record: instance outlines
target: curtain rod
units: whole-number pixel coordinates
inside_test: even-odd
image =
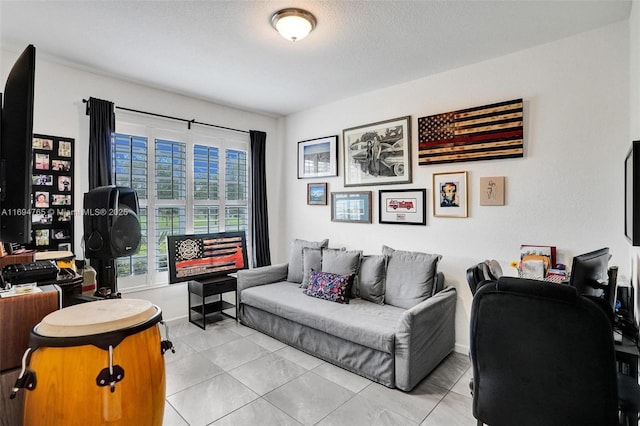
[[[119,106],[115,105],[116,109],[137,113],[158,117],[180,121],[187,123],[188,129],[190,130],[192,124],[196,124],[211,127],[232,131],[238,132],[245,133],[249,134],[250,132],[246,130],[242,130],[228,127],[211,124],[197,121],[193,119],[190,120],[182,118],[149,112]],[[88,99],[82,99],[82,103],[88,103]]]

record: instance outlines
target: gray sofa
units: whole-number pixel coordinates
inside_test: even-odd
[[[394,250],[383,246],[383,255],[365,257],[358,251],[326,249],[327,241],[317,242],[295,240],[292,246],[292,253],[289,263],[239,271],[238,276],[239,319],[243,324],[256,329],[310,354],[389,387],[410,391],[452,351],[454,346],[454,324],[456,293],[454,288],[444,289],[444,276],[436,271],[440,255]],[[343,274],[357,278],[349,291],[348,303],[337,303],[305,294],[316,284],[319,275]],[[323,271],[311,275],[302,271]],[[311,281],[304,282],[309,276]]]

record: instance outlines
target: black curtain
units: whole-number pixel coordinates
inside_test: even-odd
[[[88,163],[89,179],[89,189],[112,184],[111,163],[111,143],[112,135],[115,131],[115,117],[114,106],[112,102],[91,97],[87,103],[86,112],[89,117],[89,159]],[[97,271],[97,289],[108,288],[112,294],[117,294],[116,268],[115,259],[91,259],[90,263]],[[83,219],[87,220],[88,216]]]
[[[265,161],[266,143],[266,132],[251,130],[250,134],[251,148],[252,192],[253,207],[252,212],[253,236],[252,240],[253,244],[253,266],[256,267],[271,265],[269,242],[266,179]]]
[[[89,189],[112,184],[111,163],[111,143],[112,135],[115,131],[115,119],[114,104],[111,102],[91,97],[87,103],[87,114],[90,118],[89,141],[89,160],[88,164],[89,176]]]

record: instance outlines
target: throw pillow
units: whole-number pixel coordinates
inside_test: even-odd
[[[322,252],[322,272],[326,272],[334,274],[345,275],[349,275],[353,278],[353,282],[349,292],[347,293],[347,297],[357,297],[357,288],[358,284],[356,280],[359,272],[362,251],[358,250],[349,251],[342,249],[324,249]]]
[[[307,289],[309,281],[309,276],[311,271],[321,271],[322,255],[322,249],[318,248],[304,247],[303,250],[303,276],[301,286],[299,287]]]
[[[328,239],[317,242],[308,241],[296,239],[291,244],[290,260],[289,258],[287,281],[291,282],[300,283],[302,282],[303,274],[303,247],[319,248],[328,247]]]
[[[386,255],[376,255],[374,256],[364,256],[361,261],[359,282],[358,289],[361,298],[378,304],[384,304],[386,267],[387,259]]]
[[[437,269],[437,265],[442,255],[396,250],[383,245],[383,254],[388,255],[385,295],[385,303],[401,308],[408,309],[432,296]]]
[[[348,275],[343,275],[312,271],[309,278],[309,287],[303,292],[310,296],[343,304],[349,304],[349,299],[347,298],[348,284],[351,277]]]

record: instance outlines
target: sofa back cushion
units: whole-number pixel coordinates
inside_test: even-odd
[[[322,250],[324,249],[319,248],[303,247],[303,274],[302,281],[300,285],[301,288],[308,288],[310,272],[314,271],[318,271],[318,272],[322,270]]]
[[[442,255],[396,250],[383,245],[383,251],[388,257],[384,302],[397,307],[408,309],[432,296],[438,263]]]
[[[359,296],[363,299],[379,304],[384,303],[387,256],[383,255],[371,255],[363,257],[361,262],[358,288]]]
[[[316,242],[295,239],[291,245],[291,249],[288,270],[287,281],[298,283],[302,283],[303,275],[303,247],[319,248],[328,247],[328,239]]]
[[[322,272],[343,275],[350,275],[352,278],[352,284],[346,297],[357,297],[357,289],[358,285],[357,278],[359,273],[362,251],[358,250],[349,251],[342,249],[334,249],[328,248],[322,250]]]
[[[311,271],[309,278],[309,283],[308,288],[303,292],[310,296],[335,302],[343,304],[349,304],[349,299],[347,295],[351,275],[344,275],[321,272]]]

